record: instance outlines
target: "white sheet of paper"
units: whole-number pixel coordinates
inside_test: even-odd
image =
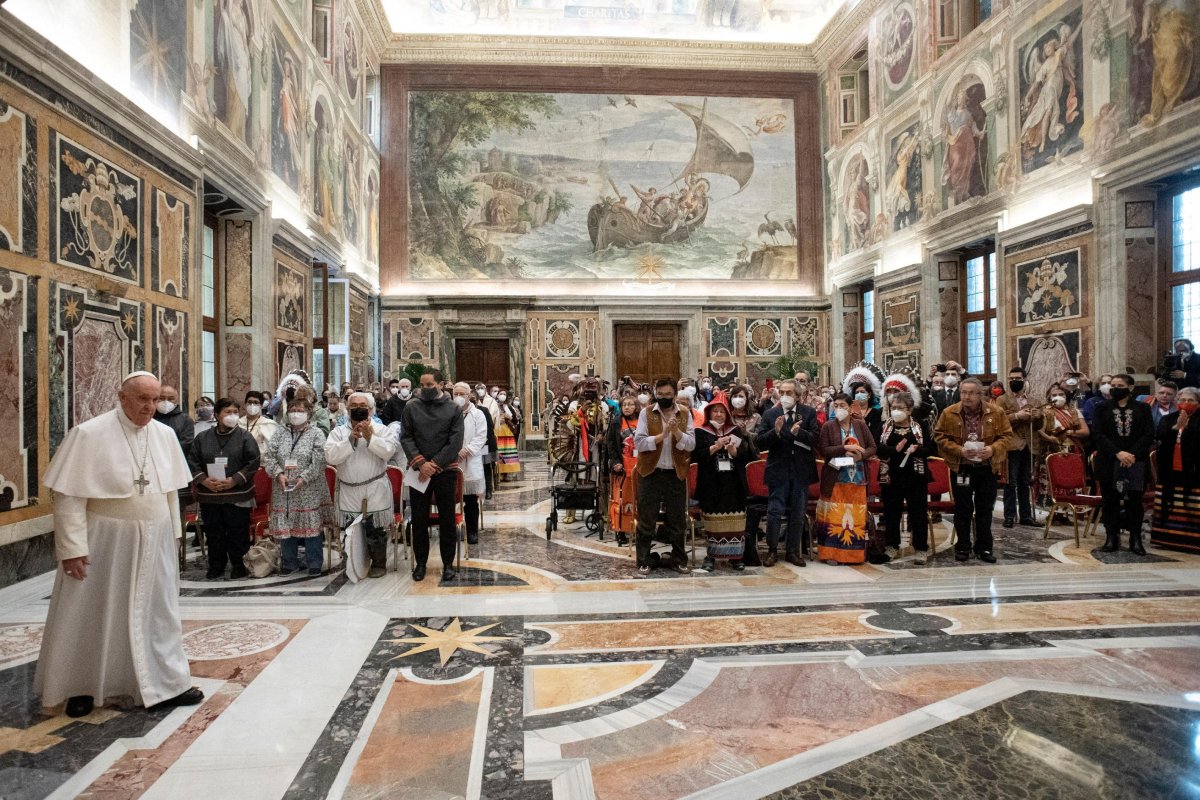
[[[840,469],[853,466],[855,462],[853,458],[848,456],[832,458],[829,462],[830,466]]]
[[[426,490],[430,482],[430,479],[423,479],[418,469],[409,469],[404,472],[403,480],[405,485],[423,494]]]
[[[222,481],[226,479],[226,466],[224,461],[216,463],[211,463],[207,465],[207,473],[209,478]]]

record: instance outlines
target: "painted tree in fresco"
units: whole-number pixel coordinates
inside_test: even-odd
[[[471,183],[463,181],[471,151],[496,131],[527,132],[535,127],[535,116],[547,118],[560,112],[557,104],[550,94],[491,92],[430,92],[414,92],[411,96],[410,131],[410,232],[412,249],[438,257],[447,264],[458,266],[480,266],[488,261],[486,244],[466,230],[467,214],[476,203]]]

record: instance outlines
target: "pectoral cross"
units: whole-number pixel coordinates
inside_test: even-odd
[[[145,487],[151,484],[145,477],[142,472],[134,482],[134,483],[138,488],[138,495],[144,495]]]

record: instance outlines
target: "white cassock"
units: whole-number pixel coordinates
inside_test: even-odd
[[[89,556],[86,579],[69,578],[58,566],[34,684],[44,706],[56,706],[72,696],[91,695],[98,706],[107,700],[127,695],[147,707],[174,697],[192,688],[189,666],[183,650],[178,598],[179,592],[177,540],[181,535],[178,490],[190,484],[189,470],[172,429],[154,420],[140,429],[117,408],[70,429],[50,465],[43,483],[55,491],[54,508],[56,560]]]
[[[398,441],[393,431],[381,423],[375,422],[369,444],[364,438],[352,443],[350,437],[352,431],[349,425],[335,426],[330,432],[325,444],[326,463],[338,469],[337,496],[334,500],[343,527],[360,512],[365,498],[368,516],[373,517],[376,527],[387,528],[392,524],[394,517],[391,485],[386,472],[388,464],[398,446]]]

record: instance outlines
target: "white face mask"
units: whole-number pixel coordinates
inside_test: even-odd
[[[951,373],[946,375],[944,379],[944,384],[946,388],[951,388],[955,387],[958,383],[958,379],[957,375]]]
[[[790,395],[782,395],[779,400],[781,407],[786,410],[792,409],[795,405],[796,401],[794,397]]]
[[[1058,395],[1051,398],[1052,404],[1058,407],[1062,407],[1066,405],[1066,400],[1065,396]]]
[[[496,388],[492,388],[490,391],[490,395],[494,398],[498,395],[498,391],[500,391]]]
[[[507,395],[501,393],[496,398],[498,402],[503,403],[507,402]]]
[[[706,382],[706,383],[701,384],[701,389],[706,391],[711,389],[711,384]]]
[[[859,392],[854,395],[855,400],[861,403],[865,403],[868,399],[868,395],[864,392]]]
[[[1102,383],[1099,388],[1099,389],[1103,397],[1110,397],[1111,383]]]
[[[399,388],[399,396],[403,399],[409,399],[411,396],[411,389],[406,387]]]
[[[464,407],[466,405],[467,399],[465,396],[459,395],[455,395],[453,399],[454,404],[460,408]]]
[[[848,418],[850,413],[848,409],[844,408],[838,408],[834,411],[836,419],[840,422],[844,421]]]
[[[235,412],[222,417],[221,422],[223,426],[230,429],[237,426],[239,421],[239,417]]]
[[[486,395],[486,391],[482,388],[479,388],[475,390],[477,396],[482,399]]]
[[[892,409],[891,414],[892,420],[897,423],[903,422],[907,417],[907,412],[901,409]]]
[[[731,399],[731,403],[733,408],[737,409],[741,409],[745,407],[746,403],[746,398],[742,396],[737,396]]]
[[[157,412],[164,415],[171,413],[176,407],[175,403],[168,401],[160,401],[157,405]]]
[[[650,395],[643,393],[637,395],[638,402],[644,406],[650,404]]]
[[[398,395],[399,393],[399,388],[397,387],[390,387],[389,391],[393,395]]]
[[[260,415],[261,410],[261,405],[257,403],[250,403],[245,406],[246,414],[251,417]]]
[[[1071,378],[1065,382],[1068,387],[1073,388],[1078,387],[1078,379]]]
[[[302,411],[298,412],[288,412],[288,419],[290,424],[298,427],[304,425],[308,420],[308,413]]]

